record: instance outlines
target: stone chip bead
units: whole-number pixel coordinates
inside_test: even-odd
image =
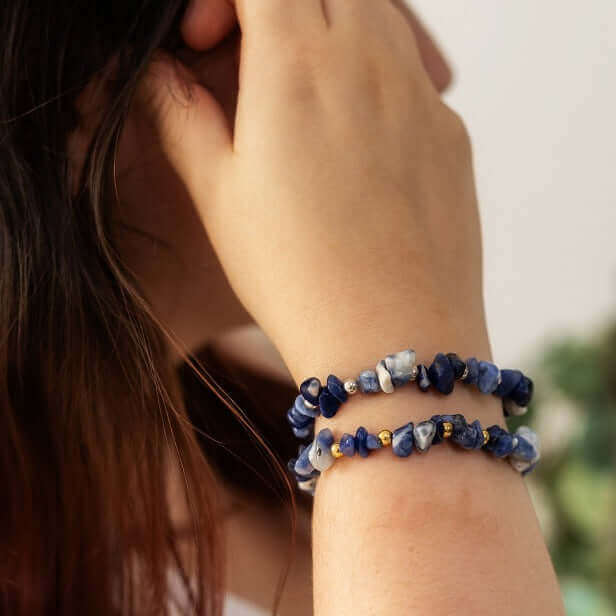
[[[319,405],[319,396],[321,392],[322,388],[321,384],[319,379],[315,377],[311,377],[302,382],[300,386],[300,392],[305,399],[310,403],[317,406]]]
[[[454,370],[447,356],[442,353],[438,353],[435,357],[433,362],[428,369],[428,376],[430,381],[434,386],[438,392],[445,395],[449,395],[454,390],[455,378]]]
[[[344,456],[351,457],[355,455],[356,448],[355,445],[355,439],[353,435],[344,432],[340,439],[340,449]]]
[[[439,444],[443,439],[448,438],[452,435],[453,431],[453,425],[449,419],[453,416],[447,415],[432,415],[429,420],[436,426],[436,430],[433,437],[432,442],[433,446]],[[445,437],[445,426],[447,426],[448,433]]]
[[[312,477],[314,478],[309,478],[305,480],[298,480],[297,485],[300,490],[309,494],[314,495],[316,490],[317,477]]]
[[[336,398],[342,403],[346,402],[348,398],[348,394],[344,387],[344,384],[339,378],[332,374],[327,376],[327,382],[326,386],[328,391]]]
[[[523,415],[527,412],[528,408],[525,406],[521,406],[517,405],[514,401],[509,398],[504,398],[502,401],[503,412],[505,417],[514,416],[519,416]]]
[[[411,422],[394,430],[392,437],[392,450],[395,455],[401,457],[408,457],[412,453],[414,442],[414,424]]]
[[[518,384],[508,397],[517,405],[520,407],[527,407],[532,398],[534,386],[532,380],[523,375]]]
[[[424,452],[429,449],[436,433],[436,424],[430,420],[419,422],[414,428],[413,433],[415,444],[415,448],[420,452]]]
[[[390,374],[392,382],[395,387],[401,386],[411,381],[416,373],[415,368],[416,354],[414,350],[410,349],[405,350],[392,354],[387,355],[384,360],[385,367]]]
[[[292,427],[303,428],[308,426],[313,423],[314,419],[308,416],[300,414],[296,411],[295,407],[291,407],[287,412],[287,420]]]
[[[511,434],[496,424],[487,428],[489,439],[485,445],[485,449],[497,457],[502,458],[509,456],[513,450],[513,438]]]
[[[428,374],[428,370],[425,365],[421,364],[417,368],[417,376],[416,381],[419,389],[424,393],[428,391],[431,385],[431,383]]]
[[[314,469],[322,472],[328,469],[334,462],[334,458],[332,454],[331,447],[334,442],[333,434],[329,428],[323,428],[317,435],[312,443],[309,447],[308,458]]]
[[[363,393],[375,393],[380,391],[379,381],[376,372],[373,370],[364,370],[359,374],[358,381],[360,389]]]
[[[534,468],[540,458],[539,445],[539,440],[537,434],[527,426],[520,426],[516,431],[513,438],[513,449],[509,457],[509,461],[514,469],[520,473],[525,474]]]
[[[390,394],[394,392],[394,386],[392,381],[392,377],[385,365],[384,360],[380,360],[376,365],[375,373],[376,372],[380,388],[384,393],[388,393]]]
[[[311,444],[305,447],[300,447],[299,454],[293,465],[293,470],[297,475],[306,476],[310,475],[315,469],[311,463],[309,457]]]
[[[483,430],[479,421],[475,420],[472,424],[468,425],[468,423],[464,428],[457,430],[455,428],[451,438],[453,442],[466,449],[480,449],[484,443],[484,439]]]
[[[356,431],[355,438],[356,450],[360,457],[366,458],[369,454],[369,450],[367,446],[367,442],[368,432],[364,427],[360,426]]]
[[[467,372],[467,376],[462,380],[466,384],[475,385],[478,383],[479,373],[479,363],[477,359],[473,357],[466,359]]]
[[[374,450],[382,448],[382,443],[376,435],[368,433],[366,440],[366,446],[368,450]]]
[[[311,438],[314,434],[314,425],[312,424],[303,428],[298,428],[292,425],[292,431],[294,435],[297,439],[304,439]]]
[[[307,402],[301,393],[296,398],[294,403],[294,407],[297,412],[308,417],[315,418],[321,413],[318,407]]]
[[[500,370],[495,364],[485,361],[479,361],[479,373],[477,386],[480,391],[487,394],[492,393],[497,389],[500,381]]]
[[[522,372],[518,370],[504,369],[501,372],[501,381],[495,390],[494,394],[503,398],[508,397],[518,386],[523,376]]]
[[[330,392],[328,388],[323,388],[319,396],[319,405],[322,416],[326,418],[333,418],[342,404],[339,399]]]
[[[454,371],[454,376],[457,381],[462,378],[466,371],[466,363],[455,353],[448,353],[447,356],[451,364]]]

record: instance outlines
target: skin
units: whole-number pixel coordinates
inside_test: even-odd
[[[276,349],[297,384],[307,375],[354,374],[386,353],[410,345],[421,350],[420,360],[426,361],[438,350],[455,348],[461,355],[491,356],[482,303],[481,248],[470,144],[463,123],[439,98],[444,79],[426,70],[430,57],[416,23],[395,3],[342,0],[273,0],[208,3],[191,4],[181,28],[190,50],[178,61],[161,55],[144,79],[120,154],[120,221],[162,238],[169,251],[131,231],[120,232],[126,259],[140,275],[158,313],[193,347],[241,324],[256,323]],[[506,464],[444,447],[409,461],[376,454],[369,464],[340,464],[320,478],[312,525],[314,612],[317,616],[377,614],[518,614],[522,610],[539,615],[564,613],[556,581],[524,483]],[[497,402],[461,391],[443,400],[408,389],[394,396],[353,401],[353,413],[340,413],[330,425],[336,435],[361,424],[374,431],[456,408],[487,425],[501,421]],[[243,33],[238,104],[230,104],[205,63],[191,53],[209,49],[233,26],[235,9]],[[269,534],[275,543],[274,528],[255,512],[247,514],[246,524],[228,525],[230,554],[238,532],[261,542]],[[248,563],[232,557],[231,589]],[[242,592],[256,597],[270,575]],[[167,254],[176,254],[179,269],[174,270]],[[160,178],[163,189],[147,178]],[[142,155],[136,172],[135,153]]]

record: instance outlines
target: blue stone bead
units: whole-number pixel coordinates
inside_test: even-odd
[[[514,416],[519,416],[524,415],[528,411],[527,407],[521,407],[517,405],[514,401],[509,398],[502,398],[502,406],[505,417]]]
[[[516,434],[514,437],[514,447],[511,453],[511,455],[523,460],[532,461],[537,455],[537,451],[534,445],[528,440],[522,436]]]
[[[391,377],[392,382],[395,388],[410,382],[416,357],[415,351],[411,349],[406,349],[397,353],[387,355],[384,360],[385,366]]]
[[[432,441],[432,445],[441,443],[443,440],[443,430],[442,425],[444,421],[448,421],[444,417],[446,416],[438,414],[440,415],[434,415],[429,419],[435,424],[436,430]]]
[[[387,369],[384,360],[380,360],[376,365],[376,372],[379,383],[380,389],[385,393],[389,394],[394,393],[395,389],[392,379],[391,375]]]
[[[355,443],[355,438],[350,434],[346,433],[341,436],[340,441],[340,449],[343,454],[348,457],[354,456],[356,450]]]
[[[300,386],[300,392],[306,400],[314,405],[318,405],[319,403],[318,399],[321,392],[322,388],[321,384],[318,378],[312,377],[305,380]]]
[[[511,434],[496,424],[487,428],[490,437],[488,442],[485,446],[485,449],[497,457],[501,458],[510,455],[513,450],[513,438]]]
[[[360,389],[363,393],[372,393],[379,392],[380,388],[377,375],[374,370],[365,370],[360,373],[358,377],[358,381]]]
[[[493,363],[485,361],[479,361],[479,368],[478,389],[483,393],[493,393],[496,389],[498,385],[499,375],[500,372],[498,367]]]
[[[369,455],[369,451],[367,447],[367,438],[368,434],[367,430],[363,427],[359,427],[356,432],[355,437],[356,448],[357,452],[360,456],[365,458]]]
[[[309,475],[314,469],[314,468],[309,459],[309,451],[310,447],[304,448],[295,461],[293,469],[296,474],[304,476]]]
[[[455,353],[448,353],[447,356],[451,364],[454,371],[454,375],[455,379],[460,379],[464,373],[466,369],[466,363]]]
[[[476,385],[478,383],[479,373],[479,363],[477,359],[473,357],[466,359],[466,364],[468,369],[468,373],[466,378],[462,381],[466,384]]]
[[[463,426],[454,422],[454,428],[451,440],[460,446],[466,449],[478,449],[482,447],[483,443],[483,435],[482,428],[479,421],[475,420],[471,425],[467,424]]]
[[[378,449],[382,447],[382,443],[381,442],[376,435],[369,433],[366,438],[366,446],[368,450],[374,450]]]
[[[413,452],[414,439],[413,432],[414,428],[414,424],[411,422],[393,431],[392,439],[392,450],[395,455],[401,457],[407,457]]]
[[[307,475],[298,474],[297,472],[293,472],[294,477],[296,481],[300,482],[301,481],[307,481],[309,480],[320,476],[320,472],[315,469],[312,469],[314,470]]]
[[[287,419],[290,425],[297,428],[304,428],[311,424],[314,420],[310,417],[297,413],[294,407],[291,407],[287,412]]]
[[[304,397],[300,393],[296,398],[294,403],[294,407],[297,412],[308,417],[315,418],[321,413],[318,407],[311,408],[306,405]]]
[[[334,396],[327,388],[322,389],[322,390],[318,400],[322,416],[326,418],[330,418],[334,416],[340,407],[341,403],[339,399]]]
[[[308,454],[309,460],[314,468],[322,472],[332,466],[335,460],[331,451],[331,446],[334,442],[333,432],[328,428],[323,428],[314,439],[311,445],[308,446]]]
[[[430,420],[419,422],[414,428],[414,436],[415,448],[420,452],[424,452],[428,450],[432,444],[436,431],[436,424]]]
[[[335,397],[342,403],[346,402],[348,398],[348,394],[344,388],[344,384],[339,378],[332,374],[330,374],[327,379],[327,388],[331,394]]]
[[[534,386],[532,380],[525,376],[522,377],[516,388],[511,393],[508,397],[512,399],[519,407],[527,407],[532,398]]]
[[[466,429],[467,425],[466,419],[463,414],[457,414],[443,415],[445,421],[450,421],[453,425],[453,433],[460,432]]]
[[[433,362],[428,370],[428,374],[430,381],[441,394],[448,395],[454,390],[455,377],[453,368],[447,356],[442,353],[438,353],[435,357]]]
[[[494,391],[494,394],[501,397],[508,397],[515,390],[523,376],[522,372],[518,370],[503,369],[500,373],[501,377],[501,382]]]
[[[421,364],[418,366],[417,383],[420,390],[425,393],[430,389],[431,383],[428,375],[428,371],[425,365]]]
[[[509,461],[514,469],[523,474],[530,472],[536,465],[540,458],[538,435],[526,426],[520,426],[516,431],[514,437],[514,445],[513,450],[509,458]]]
[[[301,439],[311,438],[314,434],[314,425],[310,425],[310,426],[303,428],[292,427],[292,431],[296,438]]]
[[[436,432],[433,439],[432,444],[438,444],[443,441],[443,423],[446,422],[452,423],[454,433],[460,433],[465,430],[467,426],[467,422],[462,414],[444,414],[440,415],[435,415],[430,418],[436,424]]]

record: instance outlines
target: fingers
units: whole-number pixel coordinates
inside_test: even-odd
[[[134,103],[138,112],[151,123],[153,132],[158,136],[161,148],[190,191],[216,189],[217,171],[232,152],[231,132],[222,108],[213,95],[196,82],[194,75],[176,59],[161,51],[151,63],[137,90]]]
[[[196,51],[203,51],[215,46],[230,32],[237,22],[234,4],[231,0],[191,0],[184,14],[181,24],[181,32],[187,46]]]
[[[452,72],[444,56],[426,29],[408,4],[403,0],[391,0],[408,22],[414,32],[422,61],[425,68],[432,81],[434,86],[439,92],[443,92],[451,84],[452,78]]]

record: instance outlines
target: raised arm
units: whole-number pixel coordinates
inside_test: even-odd
[[[411,345],[424,363],[440,350],[490,359],[490,349],[483,311],[480,234],[469,138],[461,120],[442,100],[423,67],[412,28],[397,4],[388,0],[238,0],[237,7],[243,35],[238,109],[234,128],[231,132],[215,99],[195,82],[187,99],[173,65],[163,60],[151,73],[146,92],[158,94],[154,117],[169,156],[186,183],[235,292],[280,351],[298,384],[307,376],[352,375],[389,353]],[[404,459],[378,452],[367,460],[348,460],[322,475],[317,486],[314,519],[314,584],[316,616],[427,614],[562,615],[557,583],[523,480],[506,462],[442,447]],[[356,397],[328,424],[338,435],[362,425],[373,432],[440,413],[458,411],[486,426],[503,421],[497,399],[459,390],[447,398],[407,388],[390,395]]]

